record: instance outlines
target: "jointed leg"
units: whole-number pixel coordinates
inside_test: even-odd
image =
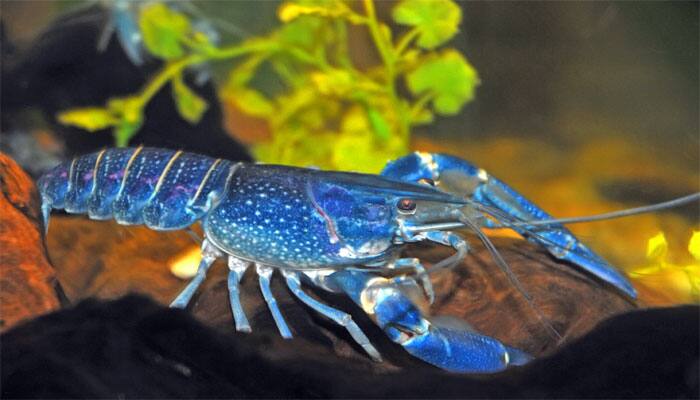
[[[355,341],[364,349],[373,360],[380,362],[382,359],[379,353],[374,347],[366,336],[359,327],[352,319],[350,315],[346,313],[328,306],[318,301],[307,294],[302,290],[298,272],[282,270],[288,286],[294,295],[307,305],[321,314],[329,318],[338,324],[346,328]]]
[[[437,269],[448,268],[462,261],[466,256],[469,250],[469,245],[463,238],[453,232],[445,231],[434,231],[425,233],[426,239],[434,242],[453,247],[457,253],[441,261],[433,266],[433,269]]]
[[[421,240],[427,240],[453,247],[456,251],[456,253],[434,265],[432,268],[436,270],[450,267],[463,260],[469,249],[467,242],[459,236],[451,232],[441,231],[432,231],[430,232],[421,233]],[[425,268],[417,258],[402,258],[395,261],[388,266],[394,269],[408,269],[412,270],[422,286],[431,305],[434,301],[434,292],[429,275]]]
[[[223,255],[219,250],[212,245],[205,239],[202,243],[201,251],[202,257],[195,276],[170,305],[170,307],[181,308],[185,308],[188,304],[200,285],[205,280],[207,271],[213,262],[219,257]]]
[[[270,287],[270,279],[273,272],[273,268],[260,264],[256,264],[256,271],[259,276],[259,282],[262,293],[269,308],[282,337],[286,339],[292,338],[292,334],[281,313],[277,305],[277,302],[272,293]]]
[[[239,283],[250,263],[231,256],[228,257],[228,266],[230,270],[228,277],[229,300],[236,328],[237,331],[246,332],[250,332],[252,331],[251,327],[240,302],[240,294]]]
[[[435,295],[430,278],[424,267],[417,258],[400,258],[402,259],[397,259],[390,264],[390,268],[397,269],[410,269],[412,273],[414,273],[420,282],[421,285],[431,305],[434,301]]]

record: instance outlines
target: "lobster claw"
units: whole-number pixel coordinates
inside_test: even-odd
[[[502,371],[510,365],[523,365],[533,358],[521,350],[504,345],[493,338],[473,332],[452,330],[431,325],[427,332],[403,343],[403,347],[414,356],[446,370],[454,372],[488,373]]]
[[[478,333],[470,329],[462,330],[432,322],[426,318],[412,299],[416,299],[421,289],[414,279],[403,276],[389,279],[359,270],[342,270],[329,275],[330,281],[351,297],[384,331],[391,340],[401,345],[412,355],[426,362],[448,371],[466,373],[489,373],[501,371],[511,365],[522,365],[533,359],[523,351],[505,345],[495,339]]]
[[[508,226],[508,220],[517,222],[540,221],[554,219],[550,215],[509,186],[480,168],[460,158],[444,154],[417,152],[390,162],[384,168],[380,175],[413,183],[426,178],[434,181],[441,190],[454,195],[465,196],[477,204],[492,210],[492,215],[499,223],[484,218],[484,226],[490,228]],[[631,298],[636,298],[636,291],[625,276],[578,240],[570,231],[560,224],[553,223],[545,226],[510,225],[510,227],[529,240],[543,247],[556,258],[568,261],[613,286]]]

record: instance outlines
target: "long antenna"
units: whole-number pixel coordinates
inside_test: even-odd
[[[623,217],[645,213],[657,211],[664,209],[675,207],[690,203],[694,201],[700,201],[700,192],[696,193],[668,201],[651,205],[594,215],[577,217],[564,218],[515,222],[511,223],[512,226],[535,226],[557,224],[568,224],[586,222],[591,222]]]
[[[459,219],[472,229],[477,236],[482,242],[491,255],[496,264],[509,279],[519,293],[520,293],[537,316],[540,322],[554,339],[561,340],[562,336],[544,315],[534,302],[532,296],[527,292],[494,245],[475,223],[465,217]]]

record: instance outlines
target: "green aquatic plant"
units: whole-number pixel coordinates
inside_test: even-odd
[[[394,30],[378,18],[373,1],[352,2],[337,0],[300,0],[283,2],[278,9],[281,26],[265,36],[253,37],[235,45],[219,46],[194,28],[186,15],[157,2],[141,7],[139,26],[147,52],[165,63],[139,93],[126,97],[110,99],[104,107],[72,109],[58,114],[60,122],[93,131],[111,128],[118,146],[125,146],[142,125],[144,108],[151,98],[169,83],[178,111],[188,122],[197,123],[208,105],[184,83],[183,74],[188,67],[221,60],[237,60],[221,90],[221,97],[244,113],[265,120],[271,132],[270,140],[255,144],[253,150],[260,161],[376,172],[387,160],[408,152],[411,130],[414,126],[432,122],[435,115],[455,115],[472,99],[479,81],[477,72],[457,50],[440,48],[458,32],[461,16],[461,9],[452,0],[403,0],[396,3],[390,14],[398,28]],[[351,57],[349,39],[360,29],[368,32],[378,63],[361,69]],[[281,88],[268,94],[255,85],[264,69],[271,70],[283,84]]]

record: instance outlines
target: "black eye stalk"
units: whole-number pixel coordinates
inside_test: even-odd
[[[416,211],[417,206],[415,201],[414,201],[410,199],[402,199],[398,201],[397,206],[397,208],[401,214],[414,214]]]

